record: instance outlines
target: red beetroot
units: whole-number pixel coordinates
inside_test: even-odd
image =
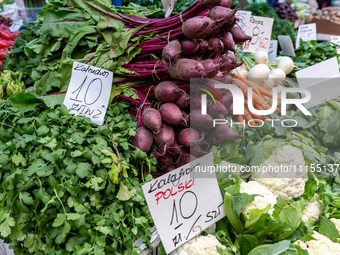
[[[158,134],[154,134],[155,141],[158,146],[163,146],[165,147],[173,145],[175,139],[175,135],[173,130],[172,127],[164,123],[162,123],[160,131]]]
[[[158,84],[155,90],[155,95],[157,99],[161,102],[165,103],[170,102],[177,100],[181,93],[184,93],[177,85],[172,82],[168,81],[165,81]]]
[[[170,172],[176,169],[176,166],[175,165],[172,165],[168,166],[165,170],[166,173]]]
[[[238,10],[239,9],[234,9],[234,10],[220,6],[216,6],[212,8],[209,14],[209,18],[216,21],[222,21],[225,23],[232,23],[235,15]]]
[[[219,63],[218,63],[213,59],[208,59],[201,62],[201,63],[203,66],[207,75],[207,77],[214,77],[217,73],[219,69]]]
[[[160,130],[162,122],[162,118],[160,112],[153,108],[148,108],[146,109],[145,109],[142,115],[142,119],[143,125],[153,131],[154,134],[158,134]]]
[[[234,52],[236,51],[236,46],[234,41],[233,36],[230,32],[225,32],[223,36],[221,37],[221,41],[223,42],[225,50],[231,51]]]
[[[181,93],[177,100],[174,103],[181,109],[186,108],[190,103],[190,96],[186,93]]]
[[[223,114],[223,115],[227,114],[227,108],[222,104],[218,101],[217,100],[215,105],[214,103],[210,104],[210,105],[207,110],[208,114],[213,117],[219,114]]]
[[[179,167],[187,164],[197,159],[196,157],[190,154],[187,153],[186,152],[176,164],[176,167]]]
[[[139,149],[144,152],[148,152],[150,150],[153,143],[153,138],[152,134],[149,130],[144,127],[139,127],[141,128],[136,129],[136,135],[130,139],[132,139],[132,144]]]
[[[218,140],[235,140],[241,138],[242,138],[242,136],[241,134],[237,132],[232,130],[227,124],[221,124],[216,126],[214,130],[213,136]]]
[[[172,103],[166,103],[161,106],[160,111],[162,117],[165,122],[172,125],[176,125],[187,124],[187,122],[183,116],[181,111],[176,104]]]
[[[210,115],[202,115],[201,113],[201,109],[195,109],[191,111],[190,116],[190,122],[191,126],[196,127],[202,129],[208,128],[212,128],[213,126],[213,120]]]
[[[221,32],[222,28],[221,26],[216,26],[218,27],[214,28],[212,32],[210,32],[212,33],[207,36],[209,37],[215,37],[216,36]]]
[[[229,109],[233,102],[233,99],[232,94],[229,90],[229,93],[225,94],[222,98],[223,99],[221,99],[224,106],[228,109]],[[229,114],[229,111],[228,112]]]
[[[163,60],[168,63],[171,63],[177,60],[181,52],[181,43],[177,40],[173,40],[167,44],[163,50],[162,55]]]
[[[244,32],[240,27],[236,25],[232,28],[231,32],[233,36],[233,38],[236,44],[242,44],[247,41],[250,40],[251,40],[251,38],[250,36],[246,36]]]
[[[171,64],[168,69],[169,74],[173,79],[177,80],[186,81],[190,81],[191,78],[201,78],[206,77],[206,74],[204,68],[201,63],[195,60],[191,59],[187,59],[183,58],[184,59],[178,59],[175,63],[171,63]]]
[[[225,48],[224,49],[224,45],[222,41],[217,38],[213,37],[213,38],[208,39],[208,43],[209,47],[208,49],[217,55],[221,54],[223,53]]]
[[[231,4],[232,4],[232,0],[219,0],[217,4],[219,6],[225,7],[226,8],[230,8]]]
[[[202,55],[203,54],[208,50],[209,46],[208,42],[206,40],[202,39],[200,39],[199,42],[199,48],[197,52],[195,52],[199,55]]]
[[[187,128],[183,130],[179,133],[178,139],[180,144],[184,146],[186,148],[190,148],[190,146],[196,144],[200,139],[198,132],[195,129],[191,128]]]
[[[215,23],[211,18],[204,16],[196,16],[185,21],[183,25],[182,26],[182,31],[185,36],[192,39],[196,39],[203,38],[207,36],[212,32],[215,27]]]
[[[183,153],[182,147],[178,142],[176,139],[175,140],[172,146],[170,147],[168,147],[168,153],[173,154],[171,155],[179,156],[183,155],[184,151]]]
[[[220,0],[200,0],[206,5],[214,5]]]
[[[192,55],[196,53],[199,48],[199,44],[197,40],[193,39],[185,39],[181,41],[182,49],[182,54],[187,55]]]
[[[223,77],[225,76],[223,72],[219,71],[215,74],[216,75],[210,78],[219,79],[225,78]]]
[[[161,156],[157,159],[157,160],[159,168],[164,169],[168,168],[169,166],[173,164],[173,159],[170,155],[166,154],[165,154]]]

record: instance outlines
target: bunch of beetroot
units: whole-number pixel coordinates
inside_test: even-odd
[[[154,98],[161,103],[154,107],[144,108],[142,115],[142,124],[144,125],[136,130],[136,135],[132,139],[133,145],[145,152],[152,152],[157,159],[159,171],[154,176],[156,177],[186,164],[195,159],[208,153],[212,145],[218,145],[221,141],[234,140],[242,137],[239,133],[234,131],[226,124],[217,125],[215,128],[213,122],[213,118],[219,118],[224,119],[231,112],[232,102],[232,96],[229,90],[218,90],[222,97],[222,102],[215,105],[212,101],[208,101],[208,114],[202,115],[200,107],[200,93],[198,89],[190,88],[190,84],[176,81],[163,81],[157,85],[154,91]],[[204,82],[201,84],[193,84],[194,88],[211,86]],[[194,100],[190,106],[190,99]],[[190,96],[187,92],[191,91]],[[212,79],[209,83],[213,83]]]
[[[246,35],[241,28],[236,25],[237,18],[234,17],[237,10],[233,10],[229,8],[229,3],[225,3],[221,1],[226,6],[215,6],[210,9],[209,16],[199,16],[191,18],[185,21],[182,26],[182,31],[185,38],[177,40],[170,41],[163,51],[162,55],[163,63],[169,66],[168,71],[171,78],[182,81],[190,81],[191,78],[224,78],[229,72],[242,64],[236,62],[235,54],[236,50],[236,44],[242,44],[252,38]]]
[[[182,26],[180,35],[173,39],[162,49],[162,63],[156,62],[154,69],[162,80],[152,91],[148,90],[148,107],[141,106],[135,101],[135,105],[142,109],[142,116],[138,117],[141,122],[132,140],[134,145],[143,151],[154,154],[157,158],[159,172],[155,174],[157,176],[175,169],[209,152],[211,146],[217,145],[222,141],[238,139],[242,137],[239,133],[234,131],[226,124],[220,124],[214,127],[213,119],[225,119],[228,114],[232,112],[232,96],[229,90],[219,90],[218,94],[222,97],[218,102],[209,100],[207,105],[208,111],[204,116],[201,112],[201,88],[211,89],[214,83],[227,83],[232,80],[228,73],[243,63],[236,62],[236,44],[242,44],[251,38],[245,34],[241,28],[236,25],[237,19],[235,15],[236,11],[229,8],[231,4],[231,0],[202,0],[208,10],[205,14],[186,19]],[[198,84],[189,83],[192,78],[210,78]],[[141,68],[138,63],[122,66],[128,69]],[[145,69],[152,68],[152,62],[143,62]]]

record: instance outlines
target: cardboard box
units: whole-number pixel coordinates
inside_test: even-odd
[[[321,34],[336,35],[340,35],[340,24],[335,23],[328,20],[317,19],[313,18],[309,23],[316,23],[317,34]]]

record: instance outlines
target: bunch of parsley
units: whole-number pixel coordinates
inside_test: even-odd
[[[104,125],[99,127],[91,123],[89,119],[79,116],[70,115],[65,107],[56,105],[52,102],[46,103],[30,94],[20,94],[0,104],[0,184],[0,238],[11,244],[16,254],[92,254],[96,255],[115,254],[137,254],[138,249],[132,246],[135,239],[143,235],[144,241],[148,242],[153,224],[141,187],[144,182],[151,180],[151,176],[144,172],[154,170],[155,161],[131,145],[129,138],[135,134],[136,120],[129,116],[127,103],[116,103],[109,106]]]

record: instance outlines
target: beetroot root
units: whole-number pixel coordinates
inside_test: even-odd
[[[148,108],[146,109],[145,109],[142,115],[142,119],[143,125],[153,131],[154,134],[158,134],[160,130],[162,122],[162,118],[160,112],[153,108]]]
[[[136,129],[136,134],[133,138],[132,136],[132,144],[139,149],[144,152],[148,152],[150,150],[153,143],[153,137],[151,131],[144,127],[139,127],[141,128]]]
[[[173,79],[184,81],[190,81],[191,78],[201,78],[206,77],[206,74],[203,66],[200,62],[196,61],[197,60],[182,58],[184,59],[178,59],[175,63],[171,63],[171,64],[168,69],[168,71],[170,75]]]

